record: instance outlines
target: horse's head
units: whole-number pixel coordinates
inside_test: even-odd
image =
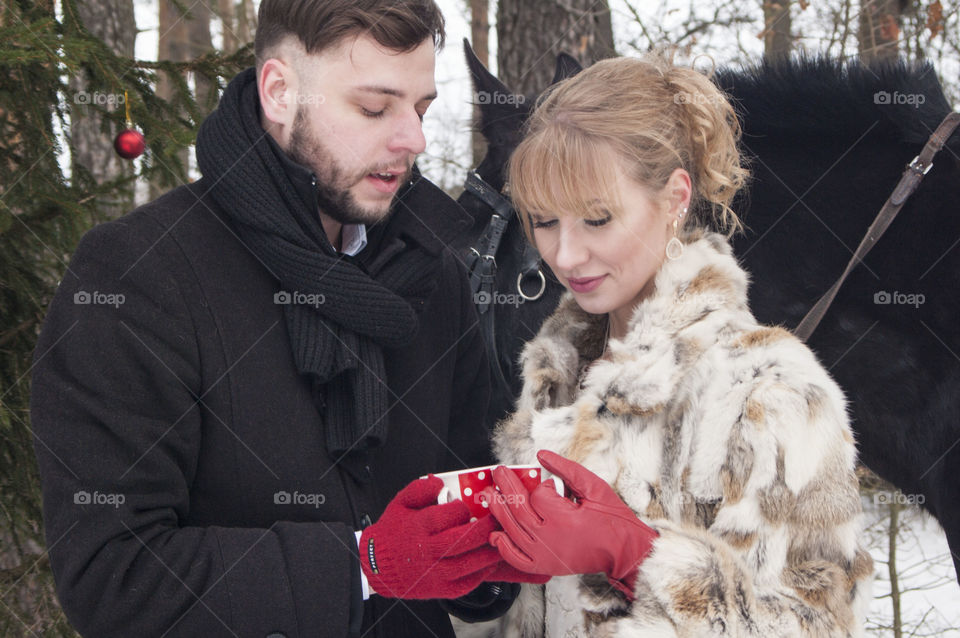
[[[495,383],[490,411],[491,421],[499,420],[509,412],[520,389],[519,369],[516,365],[518,355],[525,342],[533,337],[542,322],[554,309],[563,289],[540,263],[535,250],[527,244],[509,198],[503,193],[508,160],[522,139],[523,127],[535,104],[536,96],[524,96],[512,92],[480,62],[465,39],[464,49],[474,88],[475,100],[479,108],[478,128],[488,144],[487,153],[476,169],[468,177],[464,192],[458,201],[474,220],[473,228],[465,239],[467,264],[481,320],[481,328],[490,349],[488,353]],[[571,57],[562,53],[558,58],[553,84],[573,75],[583,68]]]

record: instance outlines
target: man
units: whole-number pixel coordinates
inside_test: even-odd
[[[197,157],[204,177],[85,235],[52,303],[36,350],[31,408],[43,488],[46,534],[59,597],[71,623],[88,636],[451,636],[449,618],[434,598],[459,598],[489,580],[524,580],[487,543],[492,516],[472,524],[463,503],[436,505],[440,480],[419,475],[489,462],[488,433],[481,422],[489,391],[480,338],[463,272],[445,242],[467,222],[463,211],[412,167],[425,144],[420,121],[435,96],[434,55],[443,38],[443,19],[432,1],[263,0],[256,43],[257,67],[235,77],[197,137]]]

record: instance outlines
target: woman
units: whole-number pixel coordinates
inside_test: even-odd
[[[545,586],[527,585],[503,623],[509,636],[860,636],[873,564],[858,542],[859,494],[854,469],[856,452],[841,391],[810,351],[787,330],[759,325],[747,307],[747,274],[740,268],[725,237],[707,228],[737,230],[741,225],[729,204],[747,178],[737,147],[740,129],[730,103],[705,76],[657,57],[608,59],[557,85],[537,106],[510,166],[511,193],[538,250],[569,293],[522,355],[524,386],[515,414],[498,426],[494,445],[502,463],[541,463],[563,479],[574,498],[562,499],[545,483],[529,494],[507,471],[494,472],[501,494],[487,491],[490,509],[505,529],[490,536],[505,560],[525,571],[556,576]]]

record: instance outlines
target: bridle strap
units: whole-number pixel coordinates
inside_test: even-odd
[[[848,275],[863,259],[885,232],[907,200],[914,192],[923,178],[933,166],[933,158],[941,149],[960,124],[960,112],[951,112],[944,119],[928,140],[921,153],[908,164],[900,180],[876,217],[842,274],[833,285],[808,312],[794,331],[795,335],[805,342],[813,333],[826,313]]]
[[[511,216],[515,214],[511,202],[481,178],[475,171],[470,171],[467,176],[464,187],[466,191],[475,196],[495,211],[471,252],[467,262],[471,288],[474,295],[474,301],[479,313],[483,315],[490,309],[495,292],[495,283],[497,266],[495,257]]]
[[[506,396],[512,395],[512,391],[504,373],[496,347],[496,332],[493,307],[497,271],[496,254],[511,217],[515,214],[512,203],[486,182],[474,170],[467,173],[464,189],[495,211],[476,244],[471,250],[466,263],[474,303],[478,311],[489,364],[494,370],[495,381]]]
[[[515,212],[511,201],[482,179],[476,171],[469,171],[465,181],[464,188],[473,195],[477,197],[493,209],[502,218],[509,219]]]

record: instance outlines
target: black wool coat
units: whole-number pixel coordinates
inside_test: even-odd
[[[369,637],[452,636],[448,617],[436,601],[361,600],[355,531],[376,520],[394,494],[418,475],[489,463],[489,433],[482,421],[489,395],[487,367],[467,282],[457,258],[436,239],[439,225],[455,223],[465,213],[434,186],[415,187],[418,227],[407,228],[406,237],[435,251],[443,261],[438,286],[421,311],[418,334],[408,346],[384,351],[391,404],[387,444],[368,455],[334,459],[326,451],[322,415],[313,402],[309,380],[296,371],[281,305],[273,302],[280,284],[241,242],[201,181],[179,188],[121,218],[95,227],[81,240],[51,304],[34,357],[31,411],[42,484],[46,537],[60,600],[70,621],[84,636],[218,636],[295,638],[347,636],[351,620]],[[364,264],[376,256],[370,246],[356,257]]]

